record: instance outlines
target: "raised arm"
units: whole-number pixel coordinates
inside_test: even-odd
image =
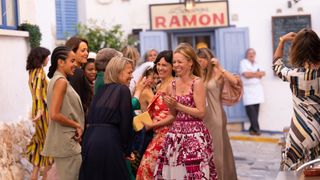
[[[215,58],[213,58],[212,57],[211,62],[214,66],[214,69],[215,67],[217,71],[220,72],[221,75],[228,79],[231,83],[232,84],[234,85],[239,83],[239,79],[235,77],[232,73],[224,69],[219,62],[219,60]]]
[[[297,33],[291,32],[287,34],[281,37],[280,36],[279,43],[275,52],[274,55],[273,60],[274,58],[274,62],[279,58],[283,56],[283,51],[285,42],[290,41],[291,41],[295,38],[296,34]]]
[[[291,41],[295,38],[296,34],[296,33],[291,32],[281,37],[277,48],[274,54],[273,61],[273,69],[274,71],[277,75],[280,78],[284,81],[290,81],[291,79],[290,77],[294,75],[295,73],[295,71],[293,69],[286,67],[282,60],[284,45],[286,41]]]

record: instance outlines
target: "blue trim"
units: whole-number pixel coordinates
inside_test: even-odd
[[[18,28],[19,24],[19,14],[20,16],[19,9],[19,1],[17,0],[15,0],[15,14],[16,18],[15,16],[16,24],[16,28]]]
[[[6,27],[7,25],[7,13],[4,14],[5,11],[6,13],[6,0],[1,0],[2,8],[2,14],[1,12],[2,20],[2,26]]]
[[[15,11],[14,14],[15,17],[13,17],[15,21],[15,26],[8,26],[7,23],[7,18],[6,5],[6,0],[1,0],[2,11],[1,12],[2,24],[0,26],[1,29],[12,29],[14,30],[18,28],[19,18],[18,4],[18,0],[14,0],[13,5],[14,5],[13,10]],[[2,17],[3,12],[6,12],[3,16]]]

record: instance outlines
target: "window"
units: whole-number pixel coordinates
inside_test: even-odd
[[[77,34],[78,15],[77,4],[77,0],[55,0],[56,10],[56,35],[58,40],[63,40],[76,34]]]
[[[18,5],[17,0],[0,0],[0,11],[1,15],[0,22],[0,28],[5,29],[17,29],[18,25]]]

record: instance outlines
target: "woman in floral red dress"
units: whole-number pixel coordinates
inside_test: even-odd
[[[156,164],[158,157],[159,152],[162,148],[164,138],[168,131],[171,124],[174,119],[165,103],[164,104],[163,98],[165,94],[166,90],[168,86],[172,82],[173,78],[172,61],[172,51],[167,50],[160,52],[155,61],[156,67],[155,65],[155,70],[158,74],[162,82],[157,86],[157,92],[148,108],[148,112],[153,120],[153,124],[151,126],[145,125],[147,130],[153,129],[154,133],[153,137],[146,150],[144,154],[137,172],[136,180],[140,180],[153,179],[153,175]]]
[[[199,76],[201,75],[199,66],[196,55],[191,45],[182,43],[175,49],[173,57],[173,67],[177,76],[168,87],[168,93],[172,96],[166,95],[163,99],[173,113],[177,115],[172,125],[165,138],[163,146],[159,154],[154,174],[156,179],[208,179],[213,180],[218,179],[213,157],[213,152],[212,139],[207,128],[206,128],[202,119],[205,117],[205,87],[203,82]]]

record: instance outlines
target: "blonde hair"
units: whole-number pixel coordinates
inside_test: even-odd
[[[206,48],[200,48],[199,50],[198,48],[196,52],[197,58],[201,58],[205,59],[208,63],[208,64],[207,68],[203,70],[203,80],[204,82],[208,82],[210,79],[212,75],[214,65],[209,61],[213,58],[214,58],[214,56],[210,49]]]
[[[107,83],[120,83],[119,79],[119,75],[124,69],[126,65],[127,64],[131,64],[133,67],[133,62],[132,60],[125,57],[115,56],[109,62],[106,67],[104,75],[104,82]]]
[[[132,46],[125,46],[125,47],[121,49],[121,51],[124,57],[131,59],[133,62],[133,68],[137,65],[140,59],[140,54],[136,48]]]
[[[191,45],[187,43],[180,43],[177,48],[174,50],[174,54],[176,53],[180,53],[182,55],[189,61],[191,60],[192,62],[191,73],[196,76],[201,77],[202,77],[200,66],[197,60],[197,57],[195,52]]]

